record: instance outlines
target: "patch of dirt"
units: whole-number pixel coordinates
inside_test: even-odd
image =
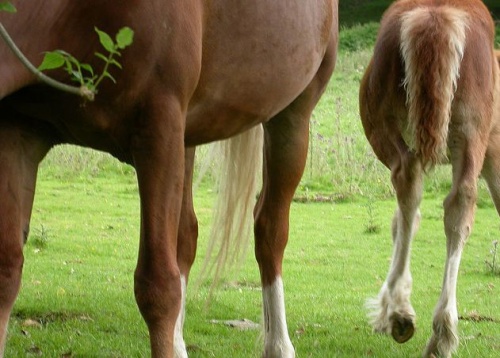
[[[58,322],[62,322],[71,320],[88,321],[94,321],[88,314],[80,312],[64,312],[66,311],[58,312],[29,313],[21,311],[19,311],[12,314],[12,318],[19,320],[23,326],[28,327],[37,327],[39,328],[50,323],[60,321]]]
[[[471,311],[465,315],[459,316],[459,320],[477,322],[489,322],[500,323],[500,319],[499,319],[492,317],[484,316],[479,313],[476,311]]]

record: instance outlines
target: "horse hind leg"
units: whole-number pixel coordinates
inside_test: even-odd
[[[263,188],[254,211],[255,221],[255,254],[259,266],[263,291],[264,337],[264,350],[263,357],[269,358],[276,357],[295,357],[295,352],[288,333],[285,310],[284,289],[282,279],[282,263],[284,251],[288,240],[289,224],[289,211],[294,192],[302,174],[306,156],[308,127],[306,121],[300,123],[304,130],[294,133],[288,122],[290,118],[283,113],[265,125],[264,176]]]
[[[264,357],[295,357],[295,352],[288,334],[285,310],[284,290],[282,278],[282,261],[289,234],[289,211],[295,191],[301,179],[305,166],[307,156],[309,129],[309,121],[312,111],[325,87],[330,74],[333,70],[334,57],[327,54],[326,59],[315,78],[305,91],[288,107],[264,125],[264,164],[263,187],[254,211],[255,223],[254,229],[255,237],[255,253],[260,271],[263,290],[264,336]]]
[[[424,357],[430,357],[437,356],[450,357],[457,347],[459,342],[457,324],[458,326],[458,314],[456,304],[456,291],[459,267],[463,249],[472,229],[477,195],[477,182],[480,171],[483,165],[483,160],[487,145],[483,141],[484,136],[478,133],[463,135],[465,134],[453,133],[453,140],[454,145],[451,154],[453,173],[452,189],[444,202],[444,220],[447,254],[441,294],[434,312],[433,323],[433,334],[428,343],[424,353]]]
[[[23,245],[27,235],[33,202],[37,169],[38,165],[49,149],[50,145],[33,132],[19,125],[12,125],[1,121],[0,126],[0,243],[0,357],[3,357],[9,317],[20,287],[23,262]]]
[[[392,184],[396,192],[398,205],[392,221],[392,231],[393,251],[390,267],[385,281],[377,297],[367,301],[368,317],[375,332],[391,334],[397,342],[403,343],[410,339],[414,333],[415,327],[415,313],[410,301],[410,296],[412,288],[412,279],[410,269],[410,248],[413,237],[418,229],[420,218],[419,206],[421,201],[422,191],[422,166],[420,161],[409,149],[403,138],[400,129],[393,124],[400,120],[394,110],[395,101],[394,92],[389,88],[383,99],[375,98],[371,84],[371,78],[387,77],[385,73],[381,76],[380,69],[375,69],[372,61],[369,66],[362,80],[359,99],[360,113],[365,133],[375,154],[384,165],[391,170],[391,176]],[[403,102],[398,108],[405,107]],[[395,83],[399,86],[399,79]]]
[[[395,213],[392,225],[393,253],[389,272],[377,298],[368,301],[367,306],[370,310],[369,314],[374,331],[391,334],[397,342],[404,343],[413,336],[415,328],[415,312],[410,302],[410,296],[412,288],[412,279],[410,271],[410,255],[411,241],[418,229],[420,218],[419,205],[421,200],[422,184],[422,170],[420,162],[410,153],[406,151],[406,156],[402,156],[397,160],[397,164],[392,169],[392,180],[397,196],[398,207]],[[393,153],[398,153],[395,148]]]

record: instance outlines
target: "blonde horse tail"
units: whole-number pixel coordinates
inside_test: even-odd
[[[200,276],[202,280],[210,276],[213,277],[212,288],[217,284],[226,271],[230,268],[237,268],[243,261],[249,247],[253,224],[253,208],[256,202],[257,188],[259,183],[262,164],[263,134],[262,126],[258,125],[237,136],[216,144],[214,156],[222,162],[217,170],[217,197],[214,210],[213,223],[204,263],[202,267]]]
[[[440,162],[446,154],[448,131],[451,114],[452,103],[456,89],[466,42],[466,34],[468,26],[468,16],[466,12],[446,6],[436,8],[420,7],[402,14],[400,41],[400,49],[405,69],[405,77],[403,83],[406,90],[408,114],[408,144],[421,159],[424,168],[431,167]]]

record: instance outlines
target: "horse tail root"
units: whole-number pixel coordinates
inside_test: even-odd
[[[466,33],[468,26],[468,14],[464,11],[445,6],[435,8],[420,7],[407,12],[402,15],[400,39],[400,49],[405,69],[405,76],[403,83],[407,95],[408,121],[408,144],[421,160],[424,168],[432,167],[441,161],[446,154],[448,130],[451,114],[452,103],[460,74],[460,67],[466,44]]]

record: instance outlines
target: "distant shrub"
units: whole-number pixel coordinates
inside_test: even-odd
[[[354,52],[373,47],[375,43],[377,32],[378,32],[379,24],[375,22],[370,22],[365,24],[359,25],[355,25],[349,28],[341,28],[339,36],[339,50],[341,51]]]

